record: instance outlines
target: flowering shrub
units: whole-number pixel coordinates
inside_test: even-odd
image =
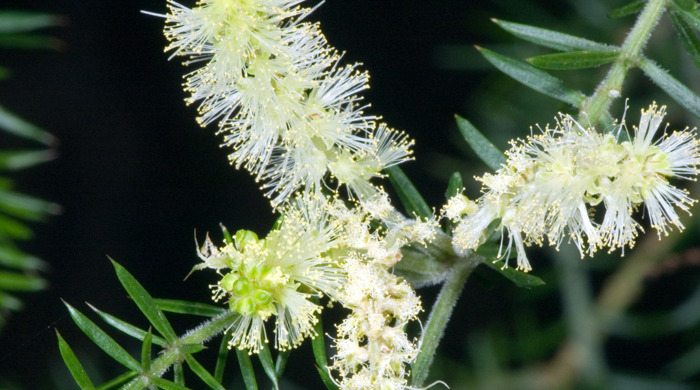
[[[641,208],[659,236],[684,227],[677,210],[688,212],[694,200],[670,180],[696,178],[700,152],[694,129],[658,135],[666,109],[653,103],[643,111],[638,126],[629,131],[624,117],[614,122],[608,112],[612,100],[618,98],[627,70],[636,65],[672,97],[697,115],[699,98],[642,55],[643,45],[666,8],[677,18],[697,18],[697,10],[662,0],[650,0],[643,8],[625,43],[617,47],[534,27],[499,21],[499,25],[517,36],[562,52],[529,59],[538,68],[573,69],[613,63],[610,72],[592,95],[586,97],[540,69],[479,47],[481,54],[502,71],[534,89],[574,106],[579,115],[560,114],[554,127],[539,128],[524,140],[514,140],[505,156],[465,119],[457,120],[467,142],[494,172],[479,177],[484,194],[474,202],[463,195],[462,177],[455,173],[448,187],[446,203],[437,217],[397,165],[411,158],[413,140],[367,113],[359,94],[368,87],[368,76],[358,64],[342,65],[338,51],[330,46],[302,0],[201,0],[191,8],[169,0],[164,18],[170,56],[181,56],[193,68],[185,77],[186,102],[198,105],[200,125],[213,126],[231,151],[230,162],[255,176],[280,219],[264,237],[249,230],[223,231],[224,241],[218,246],[208,236],[197,252],[201,261],[192,270],[213,269],[219,279],[212,285],[214,305],[156,300],[123,268],[114,263],[121,282],[159,334],[119,322],[117,328],[143,342],[143,359],[140,365],[75,308],[68,306],[74,320],[97,344],[130,370],[117,381],[126,388],[184,388],[182,361],[210,388],[221,389],[227,347],[236,352],[247,389],[258,388],[250,356],[256,354],[273,386],[277,387],[289,352],[311,337],[320,378],[329,389],[418,389],[423,387],[438,344],[467,278],[478,265],[504,261],[496,270],[520,286],[533,287],[544,283],[532,274],[525,247],[547,243],[557,247],[572,241],[583,257],[603,248],[611,250],[631,248],[644,228],[636,214]],[[177,336],[162,312],[195,312],[212,318],[183,336]],[[334,355],[327,360],[321,316],[326,302],[338,304],[348,314],[328,333]],[[208,339],[223,332],[222,348],[213,375],[193,357]],[[414,289],[427,284],[443,285],[427,319],[420,318],[424,304]],[[77,381],[93,386],[65,341],[59,338],[63,356]],[[380,182],[388,174],[406,212],[396,209]],[[150,360],[151,343],[164,347],[158,359]],[[517,269],[507,268],[513,246],[517,257]],[[170,366],[175,368],[172,380],[162,378]],[[273,363],[269,343],[277,350],[277,364]]]

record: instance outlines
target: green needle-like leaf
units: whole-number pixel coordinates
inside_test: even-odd
[[[646,59],[640,62],[640,67],[648,77],[678,103],[696,116],[700,118],[700,97],[694,93],[683,84],[674,78],[651,60]]]
[[[279,386],[277,373],[275,367],[270,351],[268,343],[263,343],[263,349],[257,354],[260,360],[264,370],[266,374],[271,381],[275,390],[279,390]]]
[[[37,34],[9,34],[5,35],[0,35],[0,46],[7,48],[20,49],[59,49],[64,45],[61,41],[53,37]]]
[[[32,230],[26,225],[4,215],[0,215],[0,235],[19,240],[25,240],[31,238],[33,234]]]
[[[4,151],[0,151],[0,169],[9,170],[18,170],[32,167],[38,164],[52,160],[56,157],[56,153],[52,151],[39,151],[33,150],[11,151],[8,150]]]
[[[56,329],[56,335],[58,339],[59,351],[64,361],[76,383],[80,388],[82,390],[94,390],[95,388],[88,376],[84,368],[70,347],[65,341]]]
[[[41,260],[33,256],[27,254],[15,248],[6,246],[0,246],[0,265],[11,268],[26,270],[44,270],[48,268],[47,264]],[[3,223],[0,220],[0,225]]]
[[[10,133],[21,137],[37,141],[46,145],[50,145],[56,142],[56,138],[51,134],[28,122],[20,118],[8,110],[1,106],[0,107],[0,128],[1,128]]]
[[[0,209],[8,214],[19,218],[36,221],[42,221],[47,215],[54,214],[60,213],[60,207],[54,203],[43,200],[24,194],[6,190],[0,190]]]
[[[189,354],[185,354],[185,360],[192,371],[205,383],[212,389],[219,390],[226,390],[199,362],[193,357]]]
[[[481,47],[476,47],[479,51],[491,64],[517,81],[537,91],[578,108],[585,98],[582,94],[568,87],[559,79],[549,74],[526,63],[516,60]]]
[[[646,4],[648,0],[636,0],[632,2],[620,7],[616,8],[609,12],[609,18],[618,18],[626,16],[640,12]]]
[[[214,374],[215,380],[220,384],[223,380],[223,376],[229,351],[228,346],[228,337],[224,334],[221,341],[218,352],[216,361]]]
[[[477,129],[467,120],[457,115],[455,117],[459,129],[464,139],[481,160],[490,168],[495,171],[502,167],[500,166],[506,163],[506,159],[502,151],[495,146]]]
[[[166,346],[167,342],[162,338],[157,336],[153,336],[150,331],[147,332],[142,329],[128,323],[102,311],[89,304],[87,305],[100,316],[106,323],[128,335],[142,341],[144,341],[147,334],[151,334],[151,342],[154,344],[161,346]]]
[[[139,373],[134,371],[130,371],[117,377],[109,381],[104,383],[96,388],[96,390],[106,390],[115,388],[120,385],[128,381],[136,376]]]
[[[681,6],[676,3],[677,2],[672,2],[673,10],[679,15],[691,26],[697,30],[700,30],[700,12],[696,9],[692,11],[687,10],[687,7]]]
[[[256,379],[254,371],[250,357],[247,350],[243,350],[236,348],[236,352],[239,365],[244,382],[247,390],[257,390],[258,388]]]
[[[576,51],[561,53],[556,53],[531,57],[525,61],[539,68],[558,70],[567,70],[589,68],[598,66],[613,62],[619,57],[619,52],[612,50],[606,50],[602,51]]]
[[[510,33],[520,38],[542,46],[551,48],[562,51],[585,50],[610,50],[612,46],[567,34],[532,26],[495,19],[491,20]]]
[[[101,349],[115,360],[129,369],[137,372],[141,370],[140,364],[131,356],[115,341],[95,324],[80,312],[64,301],[64,303],[69,311],[71,316],[80,329]]]
[[[332,390],[336,390],[337,387],[331,378],[327,366],[327,361],[322,320],[319,317],[314,329],[317,336],[312,339],[312,348],[317,366],[316,367],[319,374],[327,389]]]
[[[190,390],[189,388],[184,386],[167,380],[162,378],[156,377],[150,378],[150,380],[157,385],[159,389],[168,390]]]
[[[432,218],[432,211],[414,185],[401,169],[397,166],[393,166],[385,170],[389,175],[390,181],[406,211],[409,215],[414,214],[423,218]]]
[[[204,303],[192,302],[188,301],[165,299],[154,299],[158,308],[163,311],[181,314],[187,314],[211,317],[221,314],[225,309],[220,307]]]
[[[700,70],[700,39],[698,39],[697,33],[691,28],[685,20],[678,16],[677,12],[669,12],[669,16],[678,35],[686,51],[690,56],[696,67]]]
[[[11,33],[25,32],[53,26],[61,25],[65,23],[64,19],[55,15],[23,11],[5,11],[0,11],[0,33],[4,34]]]
[[[291,353],[290,349],[285,351],[279,351],[277,357],[275,365],[275,369],[277,377],[281,377],[283,373],[287,363],[289,357]]]
[[[0,289],[8,291],[39,291],[46,288],[47,282],[38,276],[6,271],[0,271]]]
[[[454,172],[451,176],[449,180],[447,189],[445,195],[448,200],[456,195],[461,193],[464,188],[462,178],[460,172]],[[458,117],[459,122],[460,117]]]
[[[151,359],[151,349],[153,337],[150,327],[143,340],[141,354],[141,364],[143,371],[147,371],[150,369]]]
[[[181,362],[177,362],[173,364],[173,369],[174,383],[185,386],[184,385],[184,372],[183,367]]]
[[[174,330],[163,314],[161,310],[159,310],[155,301],[136,279],[124,268],[115,261],[110,259],[116,271],[118,277],[122,285],[142,312],[153,326],[169,343],[174,344],[178,338]]]
[[[529,288],[541,286],[545,284],[543,280],[536,276],[520,271],[508,266],[504,266],[499,262],[494,263],[493,259],[499,258],[498,257],[499,246],[493,245],[487,243],[478,247],[477,254],[478,254],[486,259],[482,263],[511,281],[518,287]],[[502,261],[506,261],[509,259],[505,259]]]

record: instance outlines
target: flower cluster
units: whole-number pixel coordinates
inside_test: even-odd
[[[170,44],[166,49],[175,55],[189,57],[187,64],[205,64],[186,76],[185,88],[190,94],[187,103],[199,102],[199,124],[217,123],[226,145],[234,148],[229,160],[237,167],[243,166],[256,176],[276,207],[290,199],[293,193],[303,187],[306,194],[320,191],[328,176],[334,178],[337,185],[345,184],[353,195],[360,197],[375,193],[368,180],[380,175],[381,170],[409,159],[412,142],[402,133],[376,124],[376,117],[364,114],[357,94],[368,87],[368,73],[358,71],[358,64],[340,66],[338,52],[327,43],[318,25],[303,21],[311,10],[300,6],[301,0],[201,0],[191,9],[169,0],[165,32]]]
[[[665,107],[660,108],[654,103],[646,110],[642,110],[639,127],[635,127],[633,136],[627,133],[624,118],[614,133],[602,134],[583,126],[568,115],[561,115],[555,128],[547,128],[523,141],[512,142],[512,147],[507,153],[507,163],[494,174],[487,174],[478,179],[483,183],[485,193],[477,202],[476,208],[463,200],[451,200],[450,216],[459,223],[454,232],[453,245],[457,252],[477,248],[485,238],[486,228],[498,219],[497,230],[508,231],[509,242],[503,256],[507,258],[513,245],[516,249],[519,269],[529,271],[530,266],[524,251],[524,245],[542,245],[545,239],[551,244],[557,246],[566,238],[574,242],[582,254],[591,254],[601,248],[615,249],[633,246],[641,226],[634,218],[634,212],[643,204],[652,227],[665,235],[673,225],[680,229],[684,229],[673,206],[686,211],[694,201],[688,196],[688,192],[669,183],[668,178],[693,179],[698,173],[697,167],[700,162],[700,147],[693,130],[676,131],[653,141],[665,114]],[[595,205],[604,205],[605,211],[601,221],[595,219]]]
[[[311,301],[311,297],[325,295],[333,299],[338,299],[341,288],[345,282],[345,274],[339,263],[327,254],[338,246],[338,230],[330,224],[327,216],[317,202],[307,200],[307,202],[297,201],[285,206],[281,223],[262,240],[252,231],[240,230],[222,248],[217,248],[208,238],[198,253],[203,262],[194,269],[210,268],[215,269],[223,276],[214,287],[214,301],[225,299],[231,310],[240,314],[236,321],[229,327],[232,337],[229,345],[257,353],[267,341],[264,324],[272,315],[276,316],[275,346],[282,350],[297,346],[308,336],[315,336],[313,326],[317,320],[316,316],[322,307]]]
[[[401,258],[401,248],[410,243],[424,244],[433,238],[438,224],[433,220],[411,220],[403,218],[391,208],[386,195],[382,193],[352,209],[346,208],[342,202],[337,201],[331,204],[329,213],[334,215],[342,236],[347,240],[347,248],[341,264],[347,276],[347,281],[340,294],[339,301],[352,311],[345,320],[337,326],[337,337],[334,344],[336,351],[331,368],[339,375],[338,385],[343,389],[354,390],[389,389],[405,389],[407,384],[407,365],[413,362],[419,349],[418,341],[409,339],[405,329],[410,321],[416,320],[421,308],[420,300],[409,284],[389,271]],[[372,220],[383,220],[384,228],[372,229]]]

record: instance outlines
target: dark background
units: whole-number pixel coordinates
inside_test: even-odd
[[[124,265],[154,296],[208,302],[211,275],[200,273],[182,281],[196,261],[194,234],[201,240],[206,232],[217,233],[220,221],[231,229],[246,228],[265,235],[275,218],[266,200],[248,173],[230,167],[214,128],[201,128],[195,124],[196,108],[185,106],[180,84],[187,69],[164,53],[163,20],[139,13],[143,10],[165,13],[165,0],[0,1],[0,7],[44,11],[64,16],[68,25],[46,31],[64,42],[60,51],[2,51],[1,63],[13,71],[13,78],[0,84],[0,102],[19,115],[53,133],[60,141],[57,160],[16,176],[19,189],[62,204],[64,213],[36,227],[36,238],[23,247],[52,264],[46,276],[51,285],[47,291],[25,296],[26,309],[15,314],[0,338],[0,385],[31,389],[51,387],[71,388],[58,356],[54,329],[58,329],[75,349],[100,370],[110,366],[70,320],[61,299],[87,313],[84,301],[146,327],[119,285],[107,255]],[[512,41],[489,20],[490,16],[567,30],[564,18],[580,11],[576,2],[557,2],[544,8],[537,2],[481,1],[328,1],[314,13],[330,43],[345,53],[345,62],[360,61],[371,74],[371,90],[364,94],[373,114],[380,114],[390,126],[407,131],[417,140],[415,160],[404,167],[435,208],[443,202],[448,170],[439,166],[459,164],[466,182],[485,167],[475,160],[462,160],[464,145],[459,142],[452,120],[455,112],[470,118],[479,126],[496,130],[493,136],[502,148],[515,130],[522,136],[530,124],[547,122],[562,106],[551,99],[537,99],[519,106],[508,102],[525,88],[490,69],[470,45]],[[470,286],[465,294],[478,298],[479,303],[456,314],[457,332],[489,318],[494,307],[509,307],[506,297],[512,290],[492,294]],[[592,38],[609,22],[589,13],[581,23],[590,26]],[[299,370],[313,376],[313,366],[298,364]],[[497,99],[485,100],[485,92],[497,90]],[[445,64],[447,57],[459,63],[459,69]],[[478,185],[466,190],[476,196]],[[620,35],[605,38],[619,43]],[[180,331],[192,324],[183,321]],[[536,114],[529,105],[539,105]]]

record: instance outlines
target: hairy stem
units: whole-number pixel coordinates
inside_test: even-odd
[[[200,326],[181,337],[176,345],[165,350],[157,359],[153,360],[148,371],[141,374],[122,388],[126,390],[139,390],[150,386],[150,377],[159,377],[165,372],[174,364],[184,360],[184,354],[180,349],[181,346],[188,345],[199,345],[222,332],[231,324],[235,317],[240,314],[230,311],[226,311],[225,313],[211,319]]]
[[[622,46],[620,55],[603,81],[597,88],[594,94],[581,107],[582,116],[585,112],[586,117],[581,119],[586,119],[592,123],[599,123],[609,110],[610,105],[614,99],[620,96],[622,85],[629,69],[636,66],[644,46],[665,9],[669,0],[650,0],[644,8]]]
[[[427,377],[430,366],[432,363],[438,345],[454,307],[459,297],[468,277],[473,270],[480,262],[480,257],[474,253],[471,256],[465,257],[456,262],[449,274],[432,309],[423,334],[421,348],[412,367],[412,387],[420,388]]]

